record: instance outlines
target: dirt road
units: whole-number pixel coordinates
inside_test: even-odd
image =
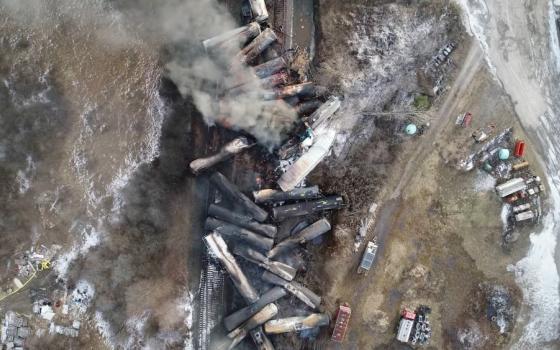
[[[433,144],[443,130],[455,118],[451,118],[461,100],[461,96],[465,91],[477,73],[483,67],[484,59],[483,53],[477,43],[473,41],[465,51],[465,58],[454,82],[441,104],[431,115],[433,126],[428,133],[414,141],[414,149],[407,157],[408,161],[405,166],[399,181],[387,193],[389,198],[384,201],[378,213],[374,231],[371,235],[376,237],[379,245],[377,259],[386,255],[384,251],[389,240],[389,234],[398,226],[403,225],[399,220],[401,210],[406,207],[402,194],[409,185],[426,158],[433,152]],[[384,282],[370,276],[358,279],[352,286],[349,300],[360,301],[368,301],[376,292],[376,285]],[[355,318],[359,319],[364,318],[364,314],[371,312],[360,308]],[[357,266],[361,257],[357,255],[352,257],[351,266]],[[351,348],[359,344],[359,342],[348,344]]]
[[[397,212],[400,206],[402,192],[410,182],[421,163],[431,151],[433,141],[448,124],[454,118],[450,118],[450,114],[456,108],[459,101],[458,97],[463,93],[477,72],[482,66],[484,57],[482,51],[477,43],[474,41],[470,43],[467,56],[457,77],[447,94],[443,103],[437,110],[431,122],[437,124],[431,129],[421,138],[409,160],[402,174],[401,179],[390,196],[390,199],[382,207],[378,215],[379,219],[376,224],[374,235],[378,239],[379,249],[378,257],[382,255],[387,235],[392,226]],[[357,289],[356,297],[360,297],[360,292],[364,290],[363,286]]]
[[[457,77],[447,94],[443,103],[437,110],[432,120],[432,124],[435,124],[431,130],[421,138],[404,171],[399,183],[391,195],[391,199],[395,199],[401,196],[402,191],[408,184],[415,173],[419,166],[419,162],[423,161],[431,150],[431,145],[433,141],[441,132],[452,119],[450,115],[457,105],[459,100],[458,97],[462,95],[476,73],[482,66],[484,59],[483,53],[477,42],[473,41],[469,47],[467,56]]]
[[[435,139],[450,121],[449,115],[458,104],[458,98],[464,91],[484,62],[482,51],[476,42],[472,42],[469,47],[467,56],[455,81],[449,91],[443,103],[436,112],[433,121],[436,125],[427,133],[421,138],[403,172],[400,181],[393,191],[389,200],[382,207],[378,215],[379,219],[376,224],[374,234],[378,239],[380,250],[378,256],[382,255],[383,248],[388,234],[392,226],[395,215],[398,210],[401,199],[402,190],[407,186],[419,167],[419,163],[424,159],[431,150],[431,145]],[[360,292],[364,290],[363,286],[357,289],[356,297],[361,297]],[[364,280],[361,284],[365,284],[369,280]]]

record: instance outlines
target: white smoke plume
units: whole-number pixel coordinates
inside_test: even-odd
[[[267,92],[257,84],[250,84],[250,90],[228,97],[227,90],[219,83],[227,80],[246,81],[254,81],[255,77],[250,67],[237,65],[234,61],[237,48],[212,53],[212,59],[203,49],[201,41],[235,28],[236,25],[230,15],[213,0],[187,0],[180,6],[186,10],[174,8],[170,12],[161,12],[166,23],[165,28],[174,41],[170,49],[171,60],[166,66],[169,77],[176,83],[183,96],[192,96],[194,102],[209,124],[217,122],[248,132],[257,138],[260,143],[267,146],[275,146],[279,144],[297,117],[295,111],[283,101],[265,101],[259,98]],[[232,64],[236,66],[235,75],[230,68]],[[175,20],[180,12],[179,21]]]
[[[98,30],[93,34],[101,41],[121,49],[130,43],[139,41],[164,48],[169,55],[163,59],[168,77],[177,85],[183,97],[191,97],[209,124],[220,122],[224,125],[250,133],[262,144],[270,147],[278,145],[283,139],[297,117],[295,111],[282,100],[271,102],[258,98],[267,92],[257,84],[250,84],[250,92],[244,92],[232,97],[227,97],[227,92],[219,83],[229,78],[242,82],[256,81],[250,67],[238,65],[233,78],[230,68],[236,52],[232,51],[215,54],[210,59],[200,42],[206,39],[237,27],[234,18],[217,0],[117,0],[113,1],[103,0],[78,1],[74,0],[33,0],[29,1],[3,0],[0,3],[6,9],[30,24],[48,21],[58,21],[66,17],[77,19],[82,23],[90,21],[95,22],[105,21],[107,26],[97,25]],[[115,23],[121,23],[122,17],[127,19],[127,28],[116,28]]]

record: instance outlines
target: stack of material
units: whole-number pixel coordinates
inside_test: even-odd
[[[314,311],[321,306],[321,297],[295,280],[297,270],[288,264],[275,260],[287,252],[330,231],[331,227],[330,222],[325,218],[320,218],[310,225],[302,227],[290,237],[275,243],[278,229],[275,225],[264,222],[269,218],[268,212],[251,200],[221,173],[213,173],[209,180],[222,195],[223,203],[210,205],[208,211],[209,216],[206,220],[205,229],[209,234],[204,238],[210,256],[220,262],[229,275],[235,287],[247,305],[223,319],[230,341],[229,348],[233,348],[250,334],[261,349],[274,349],[266,335],[288,332],[296,332],[329,324],[329,316],[322,314],[311,314],[278,320],[273,320],[278,313],[278,307],[275,302],[289,294],[294,296]],[[305,215],[316,215],[324,211],[342,206],[342,199],[338,196],[322,198],[317,186],[285,192],[270,189],[253,192],[256,202],[271,205],[285,204],[272,209],[287,214],[275,215],[277,219]],[[235,256],[265,270],[259,281],[249,277],[236,260]],[[260,296],[254,286],[263,282],[273,286]],[[228,204],[237,209],[229,209]]]
[[[218,94],[220,98],[211,118],[219,124],[227,128],[238,128],[253,135],[260,141],[267,143],[261,132],[272,129],[280,135],[270,142],[275,146],[285,138],[299,115],[306,116],[320,106],[326,89],[308,81],[303,81],[291,66],[294,59],[294,52],[281,52],[281,37],[266,23],[268,12],[263,0],[250,0],[254,21],[246,25],[215,36],[202,42],[207,53],[220,66],[225,67],[223,81],[217,84],[222,89]],[[208,160],[195,162],[191,168],[195,174],[207,168],[204,164],[214,161],[218,162],[232,155],[231,152],[222,152]],[[264,124],[239,122],[244,111],[250,114],[256,114],[257,120],[266,119]],[[278,126],[273,128],[267,124]]]
[[[8,349],[23,349],[24,343],[31,333],[27,320],[23,317],[19,315],[12,311],[7,311],[5,317],[3,321],[1,329],[0,347]]]
[[[428,343],[431,337],[432,333],[430,322],[428,319],[428,315],[431,311],[431,309],[425,306],[420,306],[417,311],[417,315],[416,320],[410,341],[411,345],[424,345]]]
[[[250,334],[258,349],[275,349],[265,333],[273,334],[299,331],[329,325],[328,315],[313,313],[273,321],[278,313],[277,301],[290,294],[315,311],[320,307],[321,297],[295,280],[297,269],[282,261],[286,253],[330,231],[331,227],[329,221],[321,216],[325,211],[342,208],[343,202],[340,196],[323,197],[317,186],[296,188],[321,160],[328,154],[336,136],[335,131],[329,128],[330,120],[340,106],[340,100],[334,97],[323,103],[320,99],[324,90],[308,81],[300,81],[289,70],[294,55],[290,52],[279,55],[276,50],[279,39],[276,33],[264,23],[269,16],[263,0],[250,0],[254,22],[204,41],[203,45],[210,56],[238,50],[227,58],[225,64],[233,74],[222,83],[226,90],[220,103],[219,124],[227,127],[234,125],[228,105],[224,100],[247,94],[274,107],[275,115],[281,116],[281,109],[277,105],[286,105],[294,114],[311,115],[300,122],[309,132],[310,139],[305,144],[309,149],[307,153],[297,152],[300,156],[278,181],[279,189],[262,190],[254,193],[254,202],[221,173],[215,172],[209,175],[210,184],[221,194],[222,201],[210,205],[205,224],[206,235],[204,241],[208,249],[208,257],[224,268],[246,305],[223,319],[230,340],[229,349],[234,347]],[[223,146],[218,152],[190,162],[190,169],[196,175],[211,171],[218,165],[253,145],[253,140],[244,136],[239,136]],[[295,217],[310,216],[311,225],[302,228],[293,236],[279,242],[277,238],[278,228],[272,223],[268,212],[257,204],[272,206],[274,223]],[[255,286],[267,285],[271,287],[261,295]],[[212,333],[207,329],[201,329],[201,334],[206,338]],[[252,73],[252,78],[240,73],[248,68]],[[212,323],[205,318],[203,328],[210,327]],[[205,340],[200,347],[209,349],[210,343]],[[244,131],[256,135],[251,128],[243,127]],[[241,257],[240,262],[252,265],[240,265],[235,257]],[[253,274],[257,270],[264,269],[264,274]],[[263,55],[270,59],[265,62]]]

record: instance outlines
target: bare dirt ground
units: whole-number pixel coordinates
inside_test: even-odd
[[[424,303],[432,308],[433,337],[429,349],[485,349],[506,348],[521,325],[514,323],[520,311],[521,295],[513,280],[513,275],[506,272],[507,266],[518,260],[529,242],[524,230],[520,240],[506,249],[502,244],[501,204],[484,174],[477,171],[462,173],[455,170],[451,157],[459,149],[464,150],[472,144],[470,134],[474,129],[494,123],[497,130],[513,126],[515,137],[524,138],[523,128],[517,123],[513,104],[500,86],[487,71],[481,49],[469,40],[463,40],[454,58],[458,68],[451,71],[453,83],[428,113],[432,123],[431,129],[423,136],[394,142],[387,140],[393,130],[383,127],[383,118],[361,122],[359,128],[370,128],[374,132],[359,134],[346,156],[331,159],[311,176],[311,182],[319,183],[325,191],[343,194],[349,201],[349,207],[337,215],[333,237],[323,255],[315,260],[307,279],[326,294],[326,307],[332,310],[341,302],[350,302],[354,311],[347,343],[342,346],[329,345],[328,347],[349,349],[400,348],[394,340],[399,311],[405,306],[414,307]],[[352,53],[343,37],[334,33],[338,17],[343,19],[352,5],[339,6],[324,0],[320,8],[321,37],[331,45],[322,52],[319,41],[319,70],[331,67],[329,51],[342,63],[345,51],[349,54],[348,61],[338,67],[337,74],[325,75],[325,79],[345,93],[345,80],[357,71],[366,74],[368,67],[353,66]],[[359,223],[372,202],[380,203],[376,225],[368,237],[378,236],[381,242],[375,270],[366,277],[355,275],[360,255],[352,253],[353,239],[358,230]],[[499,329],[497,320],[489,314],[489,306],[497,294],[507,299],[508,309],[503,315],[503,334]],[[476,117],[470,130],[459,129],[454,125],[455,117],[465,111],[471,111]],[[413,83],[405,78],[388,84],[401,96]],[[402,108],[407,98],[391,98],[382,109]],[[363,105],[376,108],[375,96]],[[357,2],[353,2],[356,8],[366,8]],[[534,153],[526,157],[533,164]],[[353,35],[344,31],[344,36]]]

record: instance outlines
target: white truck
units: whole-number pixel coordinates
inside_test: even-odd
[[[410,339],[415,322],[416,317],[416,313],[410,310],[406,309],[402,311],[398,329],[397,334],[397,340],[403,343],[408,343]]]
[[[517,214],[515,215],[515,219],[518,223],[519,222],[530,220],[535,218],[535,214],[533,211],[529,210]]]
[[[514,178],[504,183],[497,186],[496,185],[496,190],[499,196],[502,198],[506,197],[510,195],[519,191],[525,190],[527,188],[527,184],[526,184],[524,179],[522,178]]]
[[[360,264],[358,268],[358,274],[362,274],[363,273],[367,275],[368,272],[371,268],[373,264],[376,254],[378,247],[376,243],[376,239],[374,237],[374,240],[369,242],[368,243],[361,260]]]

